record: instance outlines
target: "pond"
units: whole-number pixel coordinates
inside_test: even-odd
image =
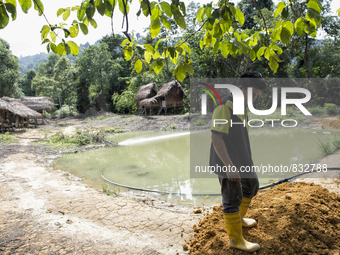
[[[126,133],[111,135],[108,139],[119,144],[118,146],[75,154],[63,156],[55,160],[55,166],[74,175],[84,178],[84,182],[99,189],[105,183],[100,175],[116,183],[138,188],[156,190],[180,195],[169,194],[165,197],[174,203],[215,204],[220,202],[219,192],[220,188],[217,178],[190,178],[190,141],[196,141],[209,146],[198,146],[191,150],[200,149],[203,162],[208,162],[211,132],[207,130],[190,134],[188,131],[176,132],[163,132],[159,131]],[[319,147],[319,141],[329,139],[333,136],[326,130],[303,128],[286,129],[282,128],[259,129],[250,129],[250,136],[254,165],[269,165],[309,164],[322,157],[322,153]],[[260,185],[263,185],[283,177],[287,177],[287,174],[280,176],[271,173],[259,174]],[[293,175],[289,172],[288,176]]]

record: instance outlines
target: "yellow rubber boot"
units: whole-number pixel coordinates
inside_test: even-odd
[[[223,213],[227,232],[229,237],[229,244],[230,248],[238,249],[244,251],[248,252],[252,252],[257,251],[260,247],[260,245],[256,243],[252,243],[247,241],[243,238],[242,232],[241,217],[240,212],[237,212],[233,213]]]
[[[257,225],[257,222],[253,219],[248,218],[244,218],[245,215],[249,207],[251,200],[251,198],[243,197],[242,200],[241,204],[239,208],[240,213],[241,217],[242,225],[244,227],[253,227]]]

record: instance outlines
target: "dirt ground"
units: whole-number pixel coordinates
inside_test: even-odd
[[[221,208],[210,209],[205,207],[203,211],[212,211],[209,215],[195,214],[193,208],[185,208],[169,205],[162,197],[152,194],[123,192],[118,195],[107,196],[101,191],[88,187],[77,177],[50,167],[55,156],[59,154],[61,149],[48,149],[43,145],[36,145],[32,143],[35,139],[57,131],[62,131],[66,134],[72,133],[77,128],[85,128],[98,129],[108,127],[120,127],[126,131],[157,130],[186,130],[190,127],[188,115],[174,116],[117,116],[107,113],[101,113],[96,116],[50,120],[49,125],[14,133],[19,139],[18,144],[0,144],[0,254],[187,254],[182,245],[188,242],[191,254],[229,254],[227,236],[221,224]],[[324,189],[317,185],[303,183],[287,184],[259,195],[253,203],[249,215],[259,220],[259,227],[245,233],[249,241],[256,241],[260,235],[261,254],[270,254],[278,250],[282,254],[304,253],[325,254],[338,254],[340,244],[338,239],[340,223],[340,202],[339,197],[327,190],[339,193],[339,174],[335,171],[331,179],[329,175],[319,178],[304,178],[303,182],[316,182],[329,190]],[[331,166],[340,166],[340,153],[321,159]],[[204,241],[196,235],[203,233],[211,247],[221,247],[212,250],[203,245]],[[207,233],[209,226],[213,227],[215,232]],[[324,125],[328,123],[322,122],[313,125]],[[301,217],[295,218],[296,212]]]

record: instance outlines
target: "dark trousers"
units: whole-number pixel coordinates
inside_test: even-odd
[[[256,173],[247,173],[247,175],[241,176],[241,182],[230,181],[226,178],[218,176],[221,187],[223,210],[224,213],[231,213],[239,211],[239,207],[242,201],[242,197],[252,198],[256,195],[259,189],[259,183],[258,178]]]

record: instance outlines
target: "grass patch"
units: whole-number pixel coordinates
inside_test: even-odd
[[[170,126],[169,128],[174,130],[175,128],[176,130],[176,123],[174,121]]]
[[[119,127],[103,127],[99,129],[101,130],[99,131],[106,133],[122,133],[126,131],[123,128]]]
[[[338,136],[334,136],[331,140],[327,141],[323,141],[325,142],[319,140],[319,148],[321,149],[323,156],[325,156],[330,155],[334,153],[338,150],[340,149],[340,138]]]
[[[0,143],[15,143],[17,142],[17,138],[9,134],[9,132],[4,133],[6,134],[0,134]]]
[[[77,129],[74,135],[65,135],[60,131],[48,137],[38,139],[37,143],[50,145],[54,148],[66,147],[73,146],[81,146],[91,144],[103,143],[104,135],[102,132],[92,132],[88,130],[81,130]]]
[[[120,191],[120,187],[116,188],[116,186],[112,191],[107,184],[102,184],[102,189],[105,194],[108,195],[108,196],[113,194],[117,196],[118,195]]]
[[[104,116],[106,115],[102,115],[97,117],[96,116],[96,120],[102,120],[108,117]]]

